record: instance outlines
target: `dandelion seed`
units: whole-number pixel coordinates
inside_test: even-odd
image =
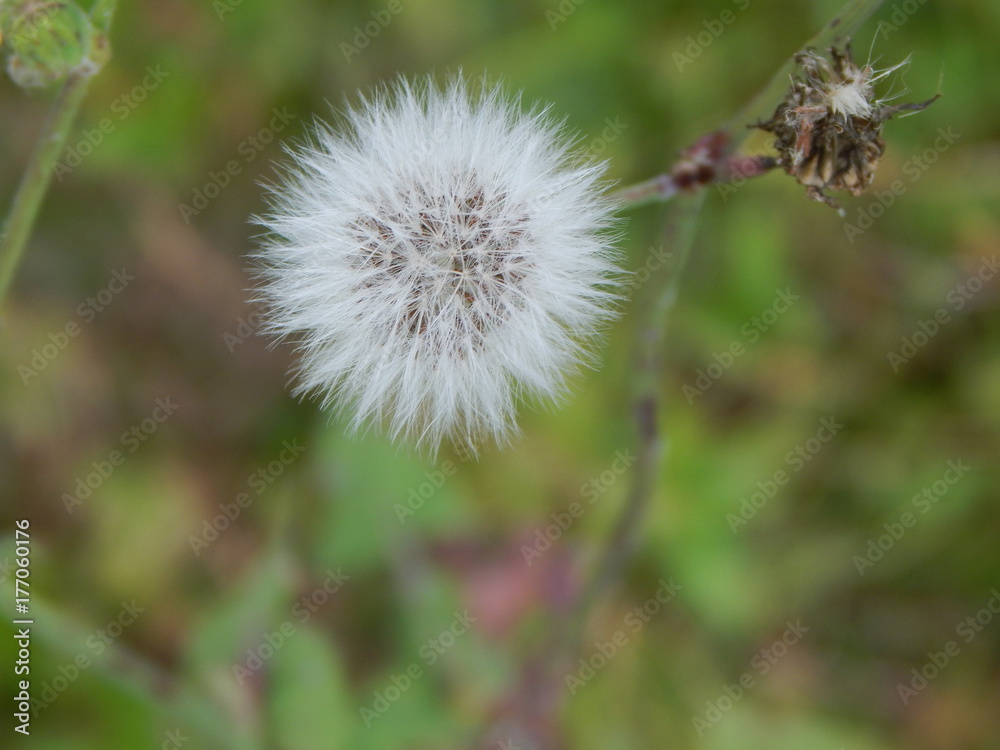
[[[615,272],[610,234],[612,203],[602,195],[600,180],[605,166],[574,155],[571,143],[544,110],[524,113],[496,87],[474,94],[460,77],[441,90],[428,80],[414,84],[401,80],[347,111],[340,131],[319,124],[309,142],[291,151],[293,163],[282,183],[272,188],[272,211],[259,220],[271,233],[257,256],[270,333],[297,340],[301,357],[296,391],[319,393],[324,405],[349,414],[353,429],[371,425],[434,451],[444,439],[472,450],[482,438],[504,443],[515,428],[516,404],[526,395],[552,399],[564,392],[566,375],[587,358],[588,348],[609,316]]]

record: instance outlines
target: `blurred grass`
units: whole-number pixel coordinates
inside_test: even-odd
[[[586,0],[552,30],[548,16],[559,3],[411,0],[348,62],[342,47],[387,4],[241,3],[220,19],[210,3],[123,4],[114,29],[115,58],[93,83],[73,145],[107,116],[116,128],[51,191],[5,314],[0,373],[0,492],[4,530],[22,516],[32,519],[32,597],[49,624],[32,645],[32,685],[50,682],[132,598],[147,609],[115,644],[151,664],[159,676],[151,697],[127,668],[87,669],[32,724],[31,748],[160,748],[178,727],[188,748],[218,748],[216,730],[239,748],[461,748],[514,681],[528,647],[603,538],[626,491],[622,478],[600,479],[631,441],[626,415],[630,320],[628,312],[610,333],[599,368],[580,377],[562,408],[525,411],[517,444],[472,462],[444,454],[434,466],[375,437],[345,438],[342,423],[287,395],[291,351],[237,331],[248,317],[246,261],[256,230],[246,218],[264,207],[260,187],[282,155],[277,141],[258,151],[246,141],[267,126],[275,106],[296,114],[279,139],[300,137],[313,116],[396,74],[483,73],[552,106],[591,145],[614,117],[628,126],[604,147],[610,178],[623,184],[650,177],[700,134],[728,120],[838,7],[837,2],[755,4]],[[684,588],[569,702],[567,747],[814,748],[994,748],[1000,644],[994,621],[966,645],[955,627],[986,605],[1000,576],[997,497],[1000,432],[1000,311],[994,278],[896,373],[886,358],[1000,247],[1000,121],[991,95],[1000,71],[998,6],[966,1],[923,5],[894,32],[870,23],[854,44],[886,65],[913,56],[900,78],[908,101],[944,94],[927,112],[890,122],[875,191],[901,179],[908,190],[852,244],[839,217],[777,173],[708,200],[672,326],[665,423],[671,450],[629,579],[592,620],[589,642],[606,640],[670,576]],[[26,94],[1,82],[0,198],[6,206],[47,106],[45,94]],[[61,500],[167,395],[181,407],[70,515]],[[700,734],[692,723],[798,618],[811,629],[716,725]],[[137,277],[38,374],[24,383],[18,368],[33,357],[121,267]],[[845,424],[735,535],[726,518],[816,432],[824,416]],[[854,562],[957,459],[973,468],[861,577]],[[189,541],[295,438],[307,448],[198,556]],[[526,567],[521,549],[594,480],[600,497],[537,565]],[[634,268],[657,243],[661,212],[649,207],[629,216],[623,248]],[[244,686],[231,667],[287,621],[297,632]],[[951,639],[962,652],[907,705],[896,688]],[[368,729],[358,711],[415,662],[424,674]],[[177,209],[233,158],[240,173],[188,224]],[[468,607],[480,620],[431,665],[420,650]],[[747,349],[702,395],[689,401],[683,391],[736,340]],[[673,58],[726,8],[735,19],[682,71]],[[800,298],[752,343],[741,330],[786,288]],[[293,609],[339,567],[351,578],[305,621]],[[932,147],[940,127],[961,136],[914,182],[913,159]],[[146,77],[149,65],[169,75],[132,109],[121,99]],[[430,498],[401,524],[397,507],[428,481]],[[197,725],[177,688],[193,692],[212,727]],[[850,222],[874,205],[871,195],[843,201]],[[434,477],[448,459],[457,469],[436,488]],[[884,21],[908,4],[889,2],[877,18]],[[14,675],[5,665],[0,679],[12,695]],[[7,633],[0,663],[12,664]]]

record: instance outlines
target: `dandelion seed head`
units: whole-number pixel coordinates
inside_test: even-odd
[[[543,110],[522,112],[517,101],[486,85],[476,94],[459,76],[441,90],[430,81],[399,81],[347,110],[338,129],[318,124],[308,142],[291,150],[292,164],[282,181],[272,188],[272,210],[259,221],[270,231],[257,257],[270,333],[296,340],[300,355],[296,392],[320,394],[324,405],[349,415],[353,429],[374,426],[434,451],[444,439],[472,450],[484,438],[504,443],[515,429],[516,406],[526,396],[554,399],[564,392],[566,376],[587,359],[590,346],[612,314],[614,267],[610,232],[612,204],[602,194],[603,165],[577,156],[560,126]]]

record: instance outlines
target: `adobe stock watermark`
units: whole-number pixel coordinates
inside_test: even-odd
[[[602,131],[590,140],[582,150],[588,155],[595,158],[601,156],[610,144],[617,140],[631,126],[619,116],[604,118]],[[532,207],[544,206],[554,193],[559,191],[557,186],[544,191],[535,192],[528,200]],[[436,135],[434,139],[435,143],[428,143],[427,151],[422,155],[426,156],[431,153],[430,149],[432,145],[440,145],[440,138]]]
[[[291,442],[284,440],[282,449],[274,459],[257,469],[247,477],[245,490],[238,493],[232,502],[218,504],[220,512],[211,518],[203,520],[201,533],[188,535],[188,541],[195,556],[200,556],[201,552],[220,537],[245,510],[276,481],[283,475],[288,468],[306,451],[296,439]]]
[[[30,44],[38,42],[40,34],[49,32],[53,25],[52,19],[65,8],[65,4],[56,2],[44,3],[25,4],[23,8],[18,10],[16,23],[10,24],[12,28],[3,30],[9,37],[7,41],[11,48],[27,48]]]
[[[23,385],[27,385],[33,378],[37,378],[82,331],[84,326],[93,322],[99,314],[109,307],[117,296],[123,292],[130,282],[135,280],[135,276],[129,274],[123,266],[120,270],[113,270],[111,278],[105,286],[93,295],[78,304],[74,310],[75,318],[68,320],[61,329],[50,332],[47,337],[48,342],[32,350],[30,360],[17,366]]]
[[[621,120],[620,115],[613,118],[609,117],[604,119],[604,126],[601,133],[592,138],[586,146],[582,149],[584,153],[595,158],[600,156],[617,138],[631,126],[627,123]],[[546,189],[533,192],[525,201],[525,209],[532,209],[551,210],[548,202],[554,194],[558,193],[560,189],[559,185],[550,186]],[[445,132],[442,128],[441,135],[435,133],[432,139],[426,140],[426,147],[421,149],[419,155],[420,159],[435,158],[433,148],[442,145],[442,138]]]
[[[457,464],[449,460],[444,460],[438,469],[424,473],[425,481],[415,487],[411,487],[404,503],[395,503],[393,507],[400,524],[405,524],[406,520],[424,507],[425,502],[435,495],[444,485],[448,478],[455,475],[458,470]]]
[[[771,153],[763,149],[747,150],[742,158],[731,160],[729,167],[729,176],[725,179],[716,179],[715,187],[723,202],[727,202],[729,197],[748,183],[750,179],[761,175],[761,165],[760,158],[771,157]]]
[[[551,31],[554,31],[572,15],[586,0],[561,0],[556,8],[547,10],[546,13],[546,19]]]
[[[607,117],[604,121],[604,127],[599,135],[593,138],[586,146],[586,152],[595,157],[602,155],[608,146],[616,140],[623,132],[629,128],[629,124],[621,121],[620,115],[613,118]]]
[[[789,620],[782,635],[768,646],[758,651],[750,661],[750,669],[742,673],[734,683],[723,685],[721,694],[714,700],[707,700],[705,714],[692,716],[692,721],[699,737],[703,736],[706,731],[717,725],[732,708],[754,687],[758,684],[758,680],[769,672],[810,629],[802,624],[800,618],[793,623]]]
[[[775,298],[769,306],[741,326],[740,331],[743,340],[734,339],[727,348],[719,352],[713,352],[711,364],[696,371],[696,379],[693,386],[686,383],[682,386],[682,391],[689,405],[697,398],[703,395],[731,368],[738,359],[746,354],[748,345],[755,345],[761,338],[777,321],[781,316],[790,310],[794,303],[800,299],[799,295],[793,293],[790,288],[775,290]]]
[[[736,20],[736,14],[732,9],[726,8],[719,13],[717,18],[703,21],[704,30],[686,38],[686,45],[683,53],[674,51],[672,58],[680,73],[695,60],[722,35],[726,28]],[[740,12],[744,11],[749,7],[751,0],[731,0]]]
[[[935,140],[933,146],[907,160],[902,167],[902,173],[909,178],[908,182],[898,178],[892,181],[887,189],[872,191],[873,198],[866,206],[858,208],[854,223],[844,223],[844,230],[848,241],[853,244],[856,238],[862,235],[873,226],[898,199],[906,193],[910,186],[918,182],[931,167],[962,135],[953,132],[950,125],[947,130],[938,127],[938,136]]]
[[[614,632],[607,641],[595,641],[593,650],[589,655],[579,658],[576,672],[565,675],[564,681],[569,692],[573,695],[595,677],[630,641],[630,637],[637,634],[657,615],[662,611],[663,607],[674,599],[683,588],[671,579],[667,581],[660,579],[659,586],[654,595],[641,604],[636,606],[624,616],[621,627]]]
[[[424,472],[424,480],[415,486],[410,488],[403,503],[398,502],[394,504],[393,509],[400,524],[405,524],[406,520],[414,515],[424,507],[427,501],[433,497],[445,484],[449,478],[457,474],[459,465],[447,458],[434,470]],[[473,458],[475,454],[467,447],[458,444],[455,449],[456,455],[462,464]]]
[[[336,571],[326,569],[324,582],[310,593],[299,598],[291,608],[292,618],[285,620],[273,630],[261,634],[261,640],[255,645],[246,649],[246,658],[231,669],[239,685],[243,685],[245,680],[262,669],[297,632],[297,627],[307,624],[318,611],[350,580],[350,575],[344,574],[338,566]]]
[[[213,7],[219,20],[224,20],[226,15],[235,11],[243,2],[243,0],[213,0]]]
[[[399,15],[403,9],[403,0],[390,0],[382,9],[370,11],[371,20],[367,21],[364,25],[355,25],[351,43],[341,42],[340,49],[347,63],[351,62],[351,58],[359,54],[391,23],[395,16]]]
[[[159,428],[171,416],[179,409],[179,405],[174,402],[171,396],[155,399],[153,409],[148,416],[122,433],[119,438],[119,447],[109,452],[105,458],[91,462],[92,471],[83,476],[77,478],[72,492],[63,493],[61,497],[66,512],[72,515],[77,507],[83,505],[112,475],[117,468],[123,465],[127,457],[137,451]]]
[[[640,288],[644,286],[655,273],[663,268],[673,257],[673,253],[667,251],[665,247],[661,246],[651,246],[647,249],[643,263],[634,271],[624,283],[625,290],[622,295],[626,300],[630,300]]]
[[[884,557],[909,531],[917,526],[921,518],[927,514],[971,469],[959,459],[947,462],[946,468],[941,478],[924,487],[910,499],[915,511],[904,511],[897,521],[883,523],[884,533],[876,537],[868,538],[864,554],[857,554],[852,558],[859,575],[863,577],[865,573]]]
[[[807,440],[797,445],[785,454],[784,468],[776,470],[770,478],[756,482],[756,491],[740,499],[738,512],[727,514],[726,519],[733,534],[749,523],[756,515],[778,492],[778,488],[787,485],[793,476],[804,468],[819,452],[825,444],[832,440],[844,426],[833,417],[822,419],[815,435]]]
[[[119,612],[115,618],[86,638],[85,645],[86,649],[78,653],[71,662],[62,664],[57,669],[58,675],[41,683],[41,689],[31,701],[32,718],[37,718],[40,712],[49,707],[79,678],[81,674],[92,666],[95,659],[102,657],[116,640],[146,611],[133,600],[126,602],[121,602]]]
[[[467,609],[462,612],[453,611],[451,624],[434,637],[430,638],[421,645],[418,651],[419,660],[411,662],[400,674],[393,673],[388,680],[389,684],[382,689],[374,692],[371,706],[364,705],[359,708],[359,713],[366,727],[371,727],[372,723],[386,713],[425,673],[425,667],[429,667],[436,663],[441,656],[454,646],[459,638],[468,632],[470,626],[478,620]]]
[[[902,336],[899,349],[887,352],[887,358],[894,372],[898,373],[901,367],[913,359],[921,349],[927,345],[940,331],[944,326],[951,322],[953,313],[961,312],[966,306],[996,275],[1000,267],[1000,260],[995,253],[990,259],[984,256],[978,269],[966,280],[955,285],[945,296],[946,304],[940,307],[927,319],[919,318],[916,330],[908,336]]]
[[[904,705],[908,705],[910,701],[917,696],[961,654],[962,648],[958,640],[949,640],[937,651],[928,652],[926,661],[918,668],[911,669],[909,681],[897,683],[897,692]],[[955,634],[963,644],[968,645],[993,622],[1000,613],[1000,592],[995,588],[990,591],[991,596],[981,609],[960,621],[955,627]]]
[[[615,454],[610,466],[581,486],[579,491],[586,504],[575,500],[562,512],[555,512],[549,515],[553,522],[544,527],[535,529],[533,543],[521,545],[521,552],[527,565],[531,567],[537,558],[549,550],[584,514],[588,508],[594,505],[621,476],[627,472],[638,458],[627,451],[618,450]]]
[[[888,39],[891,34],[899,30],[909,19],[914,14],[924,5],[926,4],[927,0],[905,0],[905,2],[899,3],[895,3],[892,7],[892,12],[888,20],[883,20],[879,22],[877,31],[882,35],[884,39]]]
[[[229,159],[219,171],[211,170],[205,183],[192,191],[190,202],[178,204],[177,209],[187,225],[215,200],[231,182],[233,178],[241,174],[246,165],[254,161],[266,147],[274,141],[277,134],[283,131],[289,123],[297,118],[295,114],[288,112],[287,107],[279,108],[275,107],[271,111],[272,115],[268,125],[243,140],[236,149],[237,158]]]
[[[105,138],[116,130],[119,124],[127,119],[169,75],[160,65],[146,67],[146,76],[130,90],[115,98],[111,103],[110,112],[117,117],[103,117],[91,128],[85,128],[81,138],[74,144],[67,146],[63,159],[54,165],[53,174],[60,183],[66,175],[70,174],[103,143]]]
[[[236,319],[236,327],[231,331],[227,331],[223,333],[223,341],[229,353],[232,354],[235,350],[258,332],[264,322],[264,316],[262,312],[258,310],[254,310],[245,316],[241,316]]]
[[[183,734],[181,728],[175,728],[165,732],[163,741],[160,746],[160,750],[179,750],[183,747],[190,741],[190,737]]]

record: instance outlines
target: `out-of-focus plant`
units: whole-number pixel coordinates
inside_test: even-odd
[[[26,89],[60,86],[14,198],[0,236],[0,305],[11,283],[38,214],[60,152],[65,144],[92,77],[99,72],[110,57],[109,31],[117,0],[95,0],[89,12],[72,2],[41,2],[37,0],[16,0],[0,5],[0,29],[8,74],[16,84]]]

